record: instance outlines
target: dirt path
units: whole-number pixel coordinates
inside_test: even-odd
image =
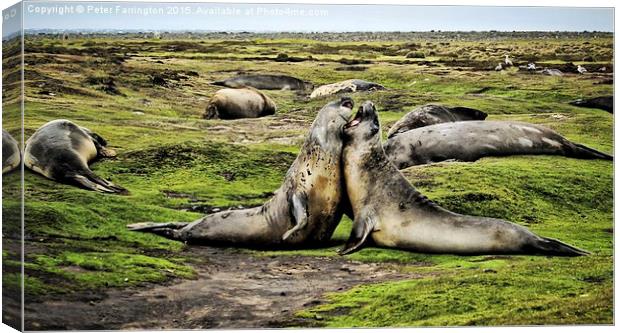
[[[306,326],[303,322],[294,318],[293,314],[298,310],[322,303],[324,293],[345,290],[360,284],[421,277],[413,273],[402,273],[399,265],[391,264],[360,263],[340,257],[277,256],[259,257],[250,255],[241,250],[204,247],[190,247],[185,254],[198,260],[195,266],[198,276],[196,280],[181,280],[169,285],[155,285],[148,287],[125,290],[113,290],[93,298],[92,293],[77,301],[50,301],[26,304],[26,330],[149,329],[257,328],[295,326]]]

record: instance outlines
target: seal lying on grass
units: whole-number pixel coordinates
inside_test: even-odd
[[[447,107],[439,105],[429,104],[419,107],[408,113],[395,123],[390,129],[387,134],[389,138],[399,133],[405,132],[413,129],[441,123],[450,122],[465,121],[482,120],[486,119],[487,115],[486,113],[475,109],[464,107]]]
[[[267,247],[305,245],[313,245],[327,242],[331,237],[343,214],[349,207],[344,191],[344,185],[341,170],[342,130],[352,113],[353,101],[348,97],[325,105],[320,111],[312,125],[299,154],[289,169],[281,186],[270,200],[260,207],[221,212],[205,216],[191,223],[138,223],[127,226],[131,230],[158,233],[170,238],[191,242],[235,244],[257,247]]]
[[[586,159],[598,159],[613,160],[612,156],[570,141],[550,129],[537,125],[521,122],[499,121],[464,121],[466,122],[443,123],[415,129],[394,135],[385,142],[384,149],[388,158],[397,168],[402,169],[415,165],[452,160],[471,162],[487,156],[532,155],[560,155],[568,157]]]
[[[228,119],[251,118],[256,118],[275,114],[276,110],[276,105],[273,100],[261,92],[251,87],[245,87],[234,89],[222,89],[216,92],[210,99],[203,116],[206,119]]]
[[[238,88],[248,86],[258,89],[271,90],[310,90],[314,88],[313,84],[291,76],[283,75],[259,74],[254,75],[244,75],[213,82],[213,84],[233,88]]]
[[[440,207],[428,199],[415,189],[388,159],[383,150],[380,139],[380,126],[374,105],[369,101],[361,106],[354,119],[345,125],[344,134],[345,145],[343,151],[344,176],[348,196],[352,206],[355,219],[350,237],[340,254],[347,254],[359,250],[369,236],[378,246],[433,253],[476,254],[491,254],[512,253],[569,256],[585,255],[587,252],[555,240],[538,236],[521,226],[499,219],[463,215],[457,214]]]
[[[106,148],[107,142],[100,136],[86,128],[79,126],[68,120],[61,119],[50,121],[41,127],[26,141],[24,153],[24,163],[26,167],[53,180],[83,187],[90,190],[107,193],[117,193],[124,194],[128,191],[122,187],[101,178],[95,174],[89,169],[88,164],[98,158],[117,156],[114,151]]]
[[[613,114],[613,96],[603,96],[599,97],[585,99],[581,99],[573,101],[568,104],[575,106],[589,108],[595,108],[603,110]]]
[[[331,84],[323,85],[317,88],[311,93],[310,98],[315,98],[343,93],[347,93],[359,91],[366,91],[385,90],[385,87],[379,84],[363,80],[357,79],[351,79]]]
[[[21,153],[19,148],[18,143],[8,132],[3,129],[2,132],[2,174],[7,173],[13,170],[18,167],[21,161]]]

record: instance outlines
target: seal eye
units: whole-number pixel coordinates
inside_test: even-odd
[[[351,109],[353,108],[353,101],[349,98],[343,98],[341,104],[342,107],[345,107]]]

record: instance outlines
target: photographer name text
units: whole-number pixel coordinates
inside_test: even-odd
[[[283,7],[279,8],[257,7],[248,8],[220,7],[190,6],[178,6],[174,5],[160,6],[130,6],[99,4],[75,5],[62,5],[48,6],[31,4],[27,6],[27,13],[34,15],[47,16],[82,15],[136,16],[193,16],[197,15],[208,16],[315,16],[328,16],[328,11],[321,9],[307,9]]]

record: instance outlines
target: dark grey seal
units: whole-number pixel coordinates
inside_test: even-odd
[[[88,164],[100,157],[112,157],[116,155],[114,151],[106,148],[107,142],[102,137],[86,128],[79,126],[68,120],[61,119],[48,122],[40,128],[26,141],[24,155],[24,163],[26,167],[53,180],[78,186],[99,192],[124,194],[128,191],[122,187],[101,178],[95,174],[89,169]]]
[[[612,156],[577,143],[573,143],[550,129],[537,125],[520,122],[498,121],[468,121],[464,122],[444,123],[415,129],[395,135],[385,142],[384,148],[389,160],[400,170],[410,166],[450,160],[469,162],[489,156],[528,155],[560,155],[573,158],[614,160]]]
[[[599,97],[585,99],[580,99],[569,103],[569,104],[580,107],[601,109],[608,112],[613,114],[613,96],[603,96]]]
[[[9,172],[13,170],[19,166],[21,161],[21,154],[20,149],[18,143],[8,132],[3,129],[2,132],[2,173],[4,174]]]
[[[343,151],[344,175],[347,193],[355,216],[353,227],[349,238],[340,254],[347,254],[359,250],[369,237],[378,246],[430,253],[446,253],[466,255],[483,254],[532,254],[566,256],[578,256],[587,254],[587,252],[553,239],[538,236],[521,226],[501,219],[463,215],[446,210],[429,200],[414,188],[387,158],[381,145],[379,120],[374,105],[370,102],[365,102],[353,120],[345,125],[344,134],[345,145]]]
[[[331,237],[342,216],[350,207],[346,198],[341,168],[342,143],[342,129],[352,114],[353,101],[348,97],[326,105],[318,112],[299,154],[289,169],[281,186],[270,200],[260,207],[221,212],[205,216],[191,223],[140,223],[128,225],[129,230],[153,232],[171,238],[185,241],[212,244],[235,244],[253,247],[277,247],[318,245],[327,242]]]
[[[488,116],[486,113],[479,110],[465,107],[449,107],[431,104],[427,104],[419,107],[406,114],[391,127],[388,133],[388,138],[400,133],[413,129],[441,123],[462,121],[483,120]]]
[[[259,74],[255,75],[244,75],[213,82],[213,84],[232,88],[238,88],[248,86],[258,89],[271,90],[312,90],[315,86],[311,83],[291,76],[283,75]]]

